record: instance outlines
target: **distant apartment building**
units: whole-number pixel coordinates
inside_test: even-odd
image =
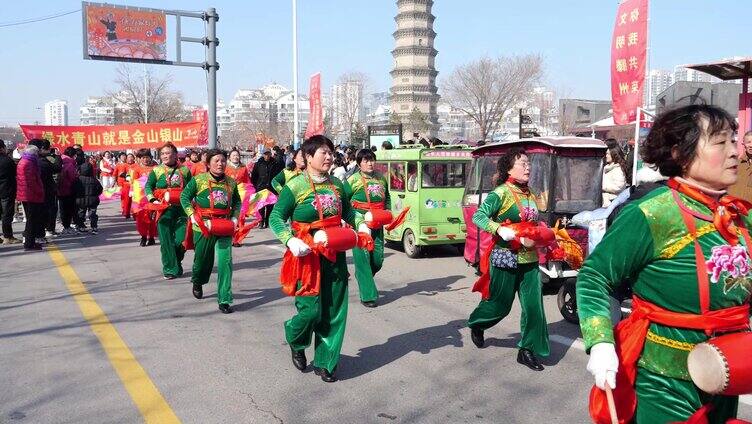
[[[88,97],[85,104],[80,107],[80,125],[114,125],[116,122],[115,106],[113,100],[108,97]]]
[[[64,126],[68,126],[68,108],[67,101],[55,99],[44,104],[45,121],[45,125]]]
[[[292,137],[294,122],[294,108],[295,104],[293,91],[279,84],[271,84],[257,89],[242,89],[237,91],[229,103],[219,101],[217,108],[217,120],[219,133],[237,130],[243,130],[256,133],[262,133],[284,142],[289,142]],[[301,135],[305,130],[310,112],[309,101],[307,96],[298,95],[298,105],[300,131]]]

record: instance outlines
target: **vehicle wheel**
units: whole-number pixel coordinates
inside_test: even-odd
[[[416,238],[413,232],[408,228],[403,235],[403,245],[404,251],[409,258],[417,258],[421,256],[422,247],[416,244]]]
[[[579,318],[577,312],[577,308],[575,292],[575,285],[565,283],[560,287],[557,298],[557,304],[562,315],[565,320],[571,323],[578,324],[579,322]]]
[[[457,251],[460,255],[464,255],[465,245],[464,243],[460,244],[454,244],[454,246]]]

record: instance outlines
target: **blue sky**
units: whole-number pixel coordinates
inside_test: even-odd
[[[440,79],[457,66],[483,55],[540,54],[546,59],[546,84],[569,97],[606,99],[610,96],[609,79],[610,40],[617,0],[526,0],[436,0],[434,6],[438,71]],[[72,124],[78,124],[78,108],[88,95],[102,95],[114,78],[115,63],[82,60],[81,18],[79,13],[43,22],[2,28],[3,23],[79,9],[81,2],[66,0],[0,1],[0,124],[28,123],[43,119],[42,105],[52,98],[68,99]],[[325,89],[343,72],[356,69],[369,75],[372,91],[388,90],[396,4],[394,0],[298,0],[300,84],[301,92],[307,92],[308,77],[315,72],[322,71],[322,83]],[[201,11],[211,5],[219,12],[218,95],[228,101],[237,89],[257,87],[273,81],[291,87],[291,2],[287,0],[214,0],[209,2],[188,0],[122,0],[115,3],[135,6]],[[738,20],[743,16],[752,16],[752,2],[747,0],[651,0],[650,68],[670,68],[677,64],[696,63],[737,55],[752,56],[748,25]],[[182,91],[188,103],[203,104],[206,96],[205,77],[201,69],[152,65],[158,73],[172,73],[175,88]],[[185,35],[203,36],[203,27],[183,23]],[[202,60],[204,51],[196,47],[183,50],[188,59]]]

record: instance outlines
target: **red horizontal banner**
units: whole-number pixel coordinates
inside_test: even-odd
[[[171,123],[137,124],[102,126],[61,126],[19,125],[27,141],[36,138],[49,140],[54,146],[61,150],[78,143],[85,151],[121,150],[147,148],[157,148],[165,143],[170,142],[179,147],[198,147],[201,134],[202,122],[173,122]]]

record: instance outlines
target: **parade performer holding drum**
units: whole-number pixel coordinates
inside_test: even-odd
[[[198,300],[203,297],[202,286],[209,281],[216,253],[218,272],[218,292],[217,297],[220,311],[225,314],[233,312],[231,306],[233,298],[231,289],[232,271],[232,238],[236,229],[241,206],[241,201],[235,180],[225,175],[226,159],[224,151],[213,149],[207,152],[207,160],[209,171],[198,175],[189,181],[181,195],[181,204],[185,212],[190,218],[191,225],[186,236],[188,243],[192,242],[195,253],[192,274],[193,294]]]
[[[590,414],[596,423],[611,423],[614,411],[619,422],[656,423],[680,422],[703,423],[725,423],[736,416],[739,394],[752,392],[752,339],[749,330],[749,305],[752,288],[752,264],[750,260],[749,216],[750,203],[727,195],[726,190],[737,181],[738,152],[733,137],[737,126],[733,117],[717,106],[691,105],[670,111],[658,116],[640,152],[645,162],[656,165],[662,174],[670,177],[668,184],[629,204],[623,209],[580,271],[577,284],[577,306],[586,349],[590,355],[587,369],[594,375],[595,383],[590,395]],[[613,329],[609,311],[609,294],[627,280],[632,281],[634,296],[631,315]],[[616,408],[607,407],[611,390]]]
[[[333,160],[334,144],[326,137],[318,135],[306,140],[301,147],[306,163],[306,170],[302,175],[287,182],[282,190],[270,216],[270,225],[275,234],[288,249],[284,255],[280,279],[286,294],[295,296],[295,305],[298,313],[284,324],[286,340],[290,347],[294,366],[302,371],[307,367],[305,351],[314,335],[315,341],[314,372],[326,382],[336,382],[334,374],[339,358],[344,336],[348,304],[348,273],[344,251],[357,245],[365,246],[370,239],[370,232],[360,215],[352,209],[346,198],[342,182],[327,174]],[[342,220],[358,229],[358,233],[341,225]]]
[[[146,200],[143,196],[145,187],[142,186],[142,181],[148,180],[148,176],[155,167],[150,150],[144,148],[138,150],[136,154],[136,164],[129,170],[130,180],[131,207],[136,223],[137,231],[141,237],[140,242],[141,247],[154,245],[157,234],[156,212],[146,207]]]
[[[166,143],[160,150],[160,158],[162,163],[150,172],[146,184],[145,190],[147,198],[158,215],[157,225],[160,243],[161,258],[164,278],[169,280],[183,275],[182,262],[185,250],[182,244],[184,240],[187,218],[180,202],[180,196],[183,189],[192,178],[190,171],[187,167],[179,165],[177,161],[177,148],[171,143]]]
[[[472,289],[481,293],[482,300],[470,316],[468,322],[473,343],[479,348],[484,347],[484,330],[490,328],[507,316],[511,309],[515,294],[519,295],[522,310],[521,325],[521,339],[518,344],[518,362],[536,371],[542,371],[543,367],[535,356],[549,356],[549,342],[546,319],[542,302],[542,290],[539,274],[536,241],[526,236],[527,228],[538,228],[538,200],[528,187],[530,175],[530,161],[522,148],[513,148],[498,160],[496,178],[502,183],[488,195],[473,216],[473,223],[494,236],[492,245],[487,247],[481,260],[481,276]]]
[[[284,186],[293,178],[301,174],[305,168],[305,160],[302,151],[299,149],[294,151],[293,156],[293,161],[281,172],[276,175],[272,180],[271,184],[273,191],[277,194],[279,194]]]
[[[348,196],[354,209],[364,216],[364,220],[371,230],[374,245],[373,252],[357,248],[353,249],[353,257],[355,268],[355,274],[358,284],[361,303],[367,307],[377,307],[378,292],[374,279],[375,274],[382,268],[384,257],[384,225],[393,225],[394,220],[390,209],[391,205],[386,177],[379,173],[374,171],[375,155],[370,149],[362,149],[357,152],[356,161],[359,167],[359,171],[350,176],[345,187],[348,191]]]

